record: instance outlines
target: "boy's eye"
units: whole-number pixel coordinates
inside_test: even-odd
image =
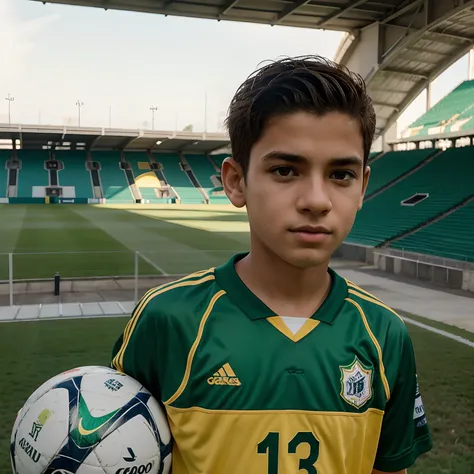
[[[340,171],[334,171],[331,175],[331,177],[337,180],[343,181],[347,181],[353,179],[355,179],[355,174],[350,171],[342,170]]]
[[[294,176],[295,172],[291,167],[278,167],[271,170],[271,171],[279,177],[282,178],[289,178]]]

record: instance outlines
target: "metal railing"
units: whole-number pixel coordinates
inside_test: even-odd
[[[444,267],[448,268],[468,270],[474,270],[474,256],[445,251],[444,254],[451,256],[449,257],[441,257],[436,255],[435,253],[431,254],[426,253],[426,254],[417,253],[403,248],[399,249],[389,247],[387,248],[378,248],[374,250],[374,254],[388,255],[421,263],[425,263]],[[429,246],[425,251],[430,251]]]
[[[156,281],[169,281],[177,277],[222,264],[232,255],[242,250],[226,249],[217,250],[193,249],[174,250],[165,249],[161,250],[143,250],[137,251],[129,250],[74,252],[27,252],[0,254],[0,306],[5,305],[6,300],[13,307],[17,295],[34,294],[53,294],[55,281],[59,278],[62,292],[79,291],[94,291],[106,286],[106,281],[114,280],[120,282],[120,287],[133,291],[134,300],[137,301],[139,290],[147,285],[156,286]]]

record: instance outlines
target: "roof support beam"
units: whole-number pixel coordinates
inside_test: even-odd
[[[367,6],[358,10],[362,13],[370,13],[380,15],[384,13],[387,9],[387,5],[386,4],[382,4],[371,1],[370,2],[370,6]],[[321,2],[318,1],[317,5],[318,7],[322,7],[331,10],[340,10],[341,6],[337,4],[332,4]],[[371,8],[374,6],[378,6],[383,8],[383,10],[379,9]]]
[[[386,107],[396,110],[398,110],[397,106],[385,102],[377,101],[373,101],[373,105],[375,106]]]
[[[381,70],[391,74],[395,74],[415,77],[419,79],[425,80],[429,77],[428,76],[421,74],[409,71],[405,71],[397,69],[393,69],[385,68]]]
[[[388,23],[401,16],[414,9],[419,7],[423,2],[423,0],[416,0],[410,3],[409,3],[404,7],[392,13],[384,18],[381,22],[383,24]]]
[[[451,55],[441,52],[428,48],[422,48],[414,46],[412,46],[408,49],[411,51],[415,51],[424,54],[430,54],[446,57],[450,56]],[[439,63],[438,61],[437,65]]]
[[[409,54],[405,53],[401,53],[399,57],[401,60],[406,61],[414,62],[429,65],[436,66],[439,64],[439,60],[433,59],[427,59],[426,54],[430,54],[428,52],[427,53],[423,55],[414,55],[418,57],[411,57]],[[410,51],[412,51],[412,48],[410,48]]]
[[[287,17],[296,11],[296,10],[310,2],[310,0],[300,0],[296,1],[287,7],[284,11],[279,14],[275,23],[273,24],[279,24]]]
[[[458,35],[453,34],[434,30],[429,30],[426,34],[431,34],[442,37],[456,39],[456,40],[467,41],[471,42],[474,41],[474,37],[469,37]],[[388,26],[391,28],[398,28],[407,31],[409,27],[392,23]],[[415,28],[411,28],[410,29],[414,35],[419,30]],[[442,41],[436,41],[436,39],[431,40],[442,44]],[[441,52],[436,54],[442,54]]]
[[[403,39],[395,49],[393,49],[384,56],[382,66],[390,61],[394,57],[396,56],[401,48],[407,47],[411,44],[413,44],[417,41],[428,31],[432,30],[437,27],[443,22],[453,17],[459,13],[470,8],[474,7],[474,0],[464,0],[462,3],[435,19],[422,28],[417,30],[403,38]]]
[[[237,4],[239,0],[232,0],[227,3],[222,10],[219,15],[219,17],[221,17],[229,13],[230,10]]]
[[[371,88],[371,92],[374,93],[378,93],[385,94],[389,93],[390,94],[403,94],[403,96],[406,92],[402,90],[398,89],[380,88]]]
[[[474,37],[471,38],[463,36],[451,34],[452,33],[441,32],[434,30],[430,30],[430,33],[437,35],[447,37],[445,38],[450,38],[458,40],[470,42],[474,41]]]
[[[334,20],[343,15],[349,11],[367,2],[369,0],[358,0],[354,2],[350,2],[343,7],[339,11],[332,14],[322,19],[318,26],[323,27],[328,23],[333,20]]]

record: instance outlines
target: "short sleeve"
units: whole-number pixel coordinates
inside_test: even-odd
[[[399,360],[397,377],[391,391],[391,396],[386,406],[374,468],[386,472],[393,472],[405,469],[413,465],[418,457],[432,448],[432,442],[417,379],[415,357],[411,340],[405,327],[400,335],[399,344],[396,344],[397,349],[402,352],[398,355],[392,354],[392,360]]]
[[[160,349],[158,334],[158,330],[156,322],[157,318],[153,310],[153,305],[149,304],[141,308],[139,303],[135,309],[123,333],[116,342],[113,349],[111,367],[116,369],[130,376],[139,382],[148,389],[157,400],[161,400],[160,380],[159,367],[157,367],[158,353]]]

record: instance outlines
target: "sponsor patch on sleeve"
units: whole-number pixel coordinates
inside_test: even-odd
[[[426,418],[423,404],[419,388],[418,380],[417,382],[415,400],[413,418],[415,422],[417,428],[424,426],[427,422]]]

